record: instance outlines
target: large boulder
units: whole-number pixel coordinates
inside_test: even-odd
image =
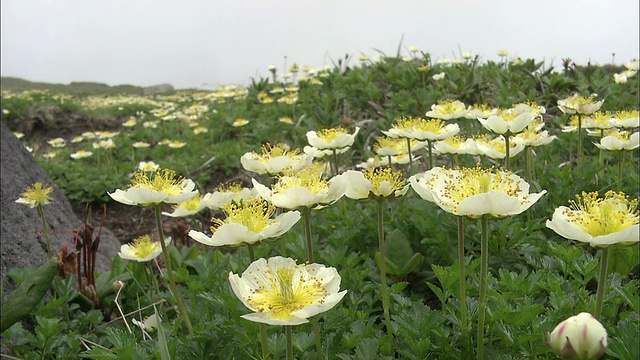
[[[0,175],[1,220],[0,237],[1,244],[0,273],[2,277],[5,297],[15,289],[15,284],[6,276],[9,268],[38,267],[47,261],[47,249],[45,237],[41,235],[43,230],[42,222],[37,210],[15,202],[28,187],[39,181],[46,187],[52,186],[54,190],[51,196],[52,202],[43,208],[46,221],[49,229],[52,253],[57,254],[58,250],[74,235],[73,231],[78,229],[83,223],[74,212],[70,203],[43,169],[10,130],[2,123],[0,129],[1,170]],[[110,230],[102,228],[96,263],[97,270],[110,270],[110,259],[118,254],[120,243]],[[69,250],[74,248],[70,245]]]

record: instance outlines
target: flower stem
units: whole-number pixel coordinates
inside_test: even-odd
[[[393,335],[393,330],[391,324],[389,307],[390,309],[390,300],[387,287],[386,276],[386,259],[385,248],[384,227],[383,212],[384,198],[378,198],[378,228],[379,248],[380,262],[379,260],[381,283],[381,289],[382,303],[386,327],[388,335]]]
[[[336,149],[333,149],[333,163],[332,172],[333,172],[332,176],[334,176],[338,174],[339,165],[338,164],[338,158]]]
[[[531,146],[527,146],[525,150],[525,181],[530,184],[531,184],[533,180],[532,167],[532,148]]]
[[[263,359],[269,359],[269,351],[268,347],[267,338],[266,324],[262,323],[259,323],[259,328],[260,334]],[[254,247],[254,244],[247,244],[248,249],[249,253],[250,261],[252,264],[256,259]]]
[[[505,141],[505,166],[506,170],[510,170],[510,132],[508,132],[502,135]]]
[[[293,356],[292,335],[292,326],[287,325],[286,327],[285,325],[286,343],[286,356],[287,360],[293,360]]]
[[[596,304],[594,313],[594,317],[599,321],[601,317],[603,303],[604,293],[606,286],[606,279],[608,271],[608,266],[610,255],[609,248],[605,248],[601,250],[600,268],[600,272],[598,282],[596,297]]]
[[[161,213],[160,204],[155,207],[156,222],[163,254],[169,277],[171,289],[174,296],[178,304],[179,309],[184,319],[190,335],[193,336],[194,332],[186,309],[178,292],[176,285],[172,268],[171,259],[168,249],[167,245],[165,245],[165,240],[164,233],[162,228]]]
[[[461,331],[463,336],[465,336],[467,329],[467,318],[466,295],[466,277],[465,272],[464,239],[464,217],[458,215],[457,219],[458,223],[458,255],[460,282],[460,305],[461,313],[462,327]]]
[[[626,154],[624,150],[620,150],[619,152],[618,167],[618,175],[616,179],[616,186],[619,190],[621,187],[623,174],[624,162],[625,156]]]
[[[317,357],[318,359],[322,359],[322,349],[320,333],[319,321],[318,321],[317,317],[314,317],[309,319],[309,320],[313,327],[316,344]]]
[[[305,245],[307,255],[307,259],[309,263],[314,263],[313,246],[312,232],[311,225],[311,218],[310,220],[311,212],[311,208],[305,207],[302,212],[303,221],[305,230],[306,240],[306,247]]]
[[[581,114],[577,114],[578,122],[578,139],[577,160],[577,167],[579,174],[580,178],[581,177],[580,172],[582,164],[583,154],[583,148],[582,127],[582,116]]]
[[[49,233],[44,214],[42,204],[37,207],[39,215],[42,221],[45,238],[47,246],[47,253],[49,258],[53,257],[52,256],[50,241]]]
[[[477,359],[481,360],[484,359],[484,329],[487,301],[487,289],[488,259],[488,220],[484,215],[481,219],[481,258],[480,281],[480,294],[478,316],[477,343]]]
[[[413,164],[411,148],[411,140],[410,138],[406,138],[407,140],[407,144],[409,160],[410,164],[409,171],[410,174],[413,174]]]
[[[429,170],[433,168],[433,157],[432,142],[431,140],[427,140],[428,146],[429,164]]]

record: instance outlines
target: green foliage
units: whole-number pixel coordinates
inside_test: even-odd
[[[224,88],[214,92],[185,91],[163,96],[72,96],[50,92],[2,92],[2,121],[10,125],[34,123],[64,124],[76,117],[86,120],[81,129],[66,136],[67,147],[52,149],[37,126],[22,141],[34,149],[34,155],[70,199],[79,202],[109,202],[108,192],[126,187],[139,162],[151,160],[195,181],[203,194],[230,177],[248,182],[238,158],[268,142],[284,142],[297,149],[307,145],[306,131],[339,126],[362,127],[354,145],[339,161],[350,168],[372,156],[371,143],[399,116],[421,116],[440,100],[457,99],[467,103],[507,107],[518,102],[533,101],[546,108],[546,128],[559,139],[534,151],[532,190],[548,193],[526,213],[490,222],[487,330],[485,347],[488,359],[555,359],[545,344],[544,334],[569,316],[594,309],[600,256],[586,245],[566,240],[544,226],[554,209],[583,191],[621,190],[637,199],[638,163],[629,161],[629,172],[616,183],[618,158],[606,153],[599,162],[599,150],[585,141],[586,163],[578,174],[570,156],[575,149],[575,136],[559,131],[568,119],[557,109],[557,101],[578,92],[584,95],[595,93],[605,100],[603,110],[638,109],[638,76],[629,78],[628,84],[614,84],[612,75],[618,68],[568,66],[560,73],[533,59],[481,63],[477,57],[452,64],[432,63],[429,54],[417,54],[412,61],[390,56],[381,62],[364,61],[358,66],[349,66],[346,59],[333,69],[318,71],[317,82],[299,81],[296,102],[277,101],[292,91],[278,89],[292,84],[264,79],[254,80],[246,92]],[[480,230],[479,221],[464,220],[468,328],[462,329],[456,218],[410,192],[385,206],[386,262],[389,273],[393,337],[386,336],[379,285],[380,281],[376,206],[345,199],[312,215],[316,261],[337,268],[347,294],[335,308],[318,316],[324,359],[457,359],[474,357],[474,327],[478,319]],[[111,270],[97,276],[96,284],[103,309],[96,309],[74,286],[73,276],[48,282],[54,294],[45,301],[24,302],[19,321],[6,329],[2,342],[11,355],[22,358],[107,359],[134,358],[189,359],[210,358],[229,359],[262,358],[259,325],[239,317],[249,312],[228,286],[229,272],[242,273],[249,264],[246,248],[208,248],[199,245],[169,247],[175,277],[197,335],[189,338],[168,290],[166,276],[152,263],[135,263],[113,258]],[[639,297],[638,248],[612,250],[602,321],[609,334],[608,358],[637,359]],[[305,323],[294,328],[295,357],[315,357],[314,327]],[[300,224],[281,237],[288,256],[305,259],[304,232]],[[72,136],[87,131],[115,131],[113,149],[93,149],[94,138],[72,143]],[[271,359],[285,357],[285,337],[282,327],[266,326]],[[457,165],[490,167],[499,164],[485,158],[459,156]],[[258,257],[282,255],[279,241],[255,246]],[[12,269],[10,277],[24,288],[36,281],[28,270]],[[132,322],[156,314],[162,319],[156,330],[143,330]],[[460,120],[465,137],[484,133],[476,122]],[[73,161],[69,155],[80,149],[94,151],[93,156]],[[511,165],[519,174],[524,167],[524,158],[516,156]],[[243,127],[232,126],[239,117],[250,121]],[[168,147],[169,141],[182,141],[183,148]],[[135,142],[148,142],[149,148],[133,148]],[[438,165],[455,161],[440,155]],[[293,125],[278,121],[283,116],[291,117]],[[111,286],[116,279],[125,284],[122,289]],[[195,127],[203,127],[208,131],[194,134]],[[446,74],[443,80],[432,79],[438,73]],[[133,117],[135,125],[121,126]],[[55,158],[42,156],[56,150]]]

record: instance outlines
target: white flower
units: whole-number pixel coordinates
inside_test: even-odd
[[[252,198],[236,203],[227,203],[222,210],[226,216],[225,220],[214,219],[215,226],[211,228],[213,235],[210,237],[201,232],[193,230],[189,231],[189,236],[195,240],[206,245],[212,246],[239,245],[245,243],[252,244],[262,241],[266,239],[278,237],[288,231],[297,223],[301,216],[299,211],[289,211],[281,214],[272,219],[271,217],[275,212],[276,208],[261,198]]]
[[[345,192],[345,196],[352,199],[383,198],[394,198],[402,196],[407,192],[409,185],[400,172],[397,172],[388,167],[375,167],[370,169],[361,171],[348,170],[344,174],[348,180]]]
[[[594,98],[598,95],[594,94],[588,97],[580,96],[576,94],[568,98],[560,100],[558,100],[557,104],[559,109],[566,114],[579,114],[588,115],[593,113],[598,110],[603,105],[603,100],[595,101]]]
[[[529,184],[513,173],[506,171],[485,170],[478,167],[474,168],[465,168],[453,170],[436,167],[424,173],[413,175],[409,180],[412,187],[423,199],[433,202],[444,210],[455,215],[476,218],[485,216],[501,218],[522,213],[539,200],[546,190],[539,193],[529,194]]]
[[[194,190],[196,184],[191,180],[177,177],[174,171],[167,169],[161,169],[154,172],[150,172],[138,171],[136,172],[129,188],[125,190],[116,189],[114,193],[107,193],[111,198],[126,205],[154,206],[162,203],[175,204],[183,202],[198,194],[198,190]]]
[[[605,248],[613,244],[630,245],[638,244],[639,238],[639,214],[637,209],[638,199],[631,200],[622,192],[608,191],[603,198],[598,197],[598,192],[583,192],[581,196],[576,196],[576,201],[570,201],[570,207],[560,206],[555,210],[551,220],[547,220],[546,226],[567,239],[585,242],[596,248]]]
[[[638,148],[640,145],[640,133],[636,132],[632,134],[626,131],[616,131],[605,136],[601,139],[599,143],[594,143],[598,148],[608,150],[632,150]]]
[[[162,248],[160,242],[152,242],[149,236],[145,235],[134,240],[134,242],[130,244],[125,244],[121,246],[121,251],[117,254],[123,259],[141,262],[145,262],[156,258],[162,252]],[[171,238],[169,237],[165,239],[165,245],[169,245],[171,242]]]
[[[505,134],[516,134],[522,131],[534,120],[535,116],[532,112],[523,112],[519,113],[512,109],[500,110],[497,114],[492,115],[485,119],[479,117],[478,120],[486,129],[500,135]]]
[[[272,175],[280,173],[286,169],[290,169],[294,171],[298,171],[311,165],[314,157],[307,154],[301,154],[298,149],[289,150],[287,145],[281,144],[276,144],[272,145],[269,144],[262,146],[262,153],[250,152],[244,154],[241,158],[241,163],[245,170],[252,171],[261,174],[268,174]]]
[[[318,264],[296,264],[295,260],[278,256],[267,259],[262,258],[255,261],[239,276],[230,271],[229,280],[233,291],[246,307],[255,312],[241,316],[247,320],[274,325],[296,325],[308,323],[308,318],[331,309],[343,298],[347,291],[339,291],[341,278],[336,269]]]
[[[278,181],[270,189],[253,179],[252,180],[255,189],[260,196],[269,201],[277,207],[288,209],[295,209],[306,207],[318,209],[334,203],[343,196],[347,185],[346,178],[340,175],[334,177],[326,181],[324,174],[324,166],[321,164],[314,164],[310,167],[298,172],[292,173],[279,177]]]
[[[348,134],[347,129],[343,128],[335,128],[325,129],[318,131],[307,131],[306,136],[308,141],[311,146],[321,150],[334,149],[343,149],[349,147],[353,144],[355,137],[361,128],[356,127],[353,134]]]
[[[432,76],[433,80],[438,81],[444,79],[446,74],[443,72],[441,72]]]

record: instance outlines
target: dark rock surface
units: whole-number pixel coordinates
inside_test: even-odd
[[[42,223],[37,210],[15,202],[27,188],[37,182],[42,182],[44,187],[53,186],[52,202],[44,207],[45,218],[49,229],[50,235],[52,252],[55,256],[63,244],[73,237],[74,233],[83,223],[74,212],[68,200],[33,157],[7,127],[3,122],[0,126],[1,163],[0,182],[1,213],[0,246],[1,251],[0,268],[4,290],[3,300],[15,288],[15,284],[7,276],[7,271],[15,267],[38,267],[47,261],[47,250],[45,237],[42,233]],[[110,259],[119,252],[120,242],[109,229],[103,227],[96,262],[98,271],[110,270]],[[100,227],[96,221],[95,227]]]

